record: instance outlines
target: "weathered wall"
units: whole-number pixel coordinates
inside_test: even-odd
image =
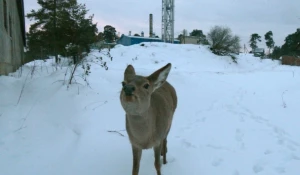
[[[300,66],[300,58],[293,56],[289,56],[285,55],[281,57],[281,61],[282,65],[291,65]]]
[[[181,44],[200,44],[196,42],[200,39],[198,37],[188,36],[184,36],[184,39],[181,40]]]
[[[7,6],[7,29],[5,28],[4,23],[4,0],[0,0],[0,56],[0,75],[6,75],[9,73],[16,71],[21,65],[23,61],[24,57],[24,45],[22,35],[22,25],[20,21],[20,16],[18,11],[17,4],[15,0],[6,0]]]

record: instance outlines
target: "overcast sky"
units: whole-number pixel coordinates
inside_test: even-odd
[[[281,46],[284,42],[284,40],[287,35],[295,32],[297,28],[300,28],[300,0],[175,0],[175,38],[181,33],[183,29],[187,29],[189,33],[194,29],[201,29],[205,34],[215,25],[220,25],[230,27],[233,33],[241,37],[241,44],[247,46],[250,50],[248,41],[252,33],[257,33],[263,37],[265,33],[271,30],[273,33],[275,44]],[[153,13],[153,26],[155,34],[161,37],[161,22],[162,0],[78,0],[79,3],[85,3],[90,14],[94,14],[94,22],[98,23],[99,33],[105,25],[111,25],[116,28],[117,32],[127,35],[130,30],[132,34],[144,32],[145,36],[149,36],[149,14]],[[25,4],[25,14],[31,10],[40,8],[37,3],[37,0],[24,0]],[[27,32],[31,22],[26,19],[26,26]],[[264,39],[259,47],[266,47]]]

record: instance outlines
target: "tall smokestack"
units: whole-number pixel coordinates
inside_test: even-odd
[[[149,16],[149,37],[153,37],[153,16],[151,13]]]

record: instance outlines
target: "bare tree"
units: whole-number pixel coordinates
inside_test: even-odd
[[[235,62],[235,58],[233,54],[238,54],[241,48],[240,41],[240,37],[236,35],[233,35],[230,28],[226,27],[218,26],[214,26],[210,31],[207,36],[207,38],[211,47],[212,52],[215,54],[220,55],[224,55],[231,56]]]

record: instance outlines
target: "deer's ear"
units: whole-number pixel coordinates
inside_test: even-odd
[[[124,78],[125,80],[128,79],[128,78],[136,75],[134,67],[132,65],[128,65],[124,72]]]
[[[163,85],[165,83],[169,73],[171,69],[171,63],[168,63],[168,64],[156,71],[149,76],[147,78],[153,86],[153,91],[157,89]]]

